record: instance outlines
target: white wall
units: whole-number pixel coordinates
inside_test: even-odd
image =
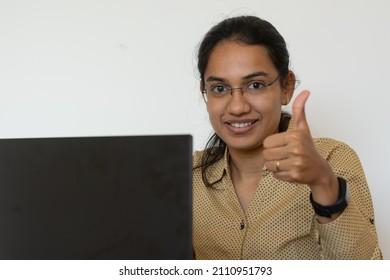
[[[390,2],[383,0],[310,1],[212,0],[183,1],[179,0],[149,1],[100,0],[0,0],[0,138],[51,136],[122,135],[189,133],[194,136],[194,147],[201,150],[211,131],[203,103],[200,97],[194,57],[197,45],[206,31],[215,23],[229,15],[254,14],[272,22],[287,40],[291,54],[292,67],[302,82],[298,90],[305,88],[313,91],[306,108],[313,135],[333,137],[346,142],[356,150],[360,156],[370,185],[375,206],[377,227],[384,257],[390,260],[390,220],[387,215],[390,198],[388,168],[390,134],[387,109],[390,99],[389,75],[390,55],[390,16]]]

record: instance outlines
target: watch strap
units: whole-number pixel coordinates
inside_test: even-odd
[[[313,200],[312,194],[310,194],[310,201],[314,210],[317,215],[324,217],[331,218],[331,215],[335,213],[341,212],[347,207],[348,203],[346,198],[347,188],[347,183],[345,179],[341,177],[337,177],[339,185],[339,193],[337,201],[332,205],[326,206],[324,206],[318,203]]]

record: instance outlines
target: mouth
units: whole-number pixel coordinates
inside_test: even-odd
[[[235,128],[243,128],[248,127],[256,123],[259,120],[254,120],[256,121],[246,122],[237,122],[231,123],[227,122],[227,124]]]

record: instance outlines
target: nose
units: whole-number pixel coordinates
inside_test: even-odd
[[[228,112],[235,115],[239,115],[250,112],[250,105],[244,95],[242,88],[233,88],[231,91],[231,96],[228,105]]]

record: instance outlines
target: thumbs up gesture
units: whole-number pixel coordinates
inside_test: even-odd
[[[302,91],[297,97],[294,102],[293,105],[293,120],[295,124],[295,129],[298,129],[310,133],[308,124],[306,118],[305,109],[305,105],[309,97],[310,93],[309,91]]]
[[[324,201],[320,198],[317,202],[332,200],[337,197],[338,187],[337,178],[334,174],[329,164],[318,152],[314,144],[306,118],[305,109],[305,105],[310,94],[310,91],[302,91],[296,98],[293,104],[293,116],[292,120],[294,125],[292,130],[272,135],[265,139],[263,145],[264,149],[263,154],[266,164],[268,170],[274,173],[275,177],[281,180],[302,184],[307,184],[311,187],[313,196],[315,192],[321,196],[326,193]]]

